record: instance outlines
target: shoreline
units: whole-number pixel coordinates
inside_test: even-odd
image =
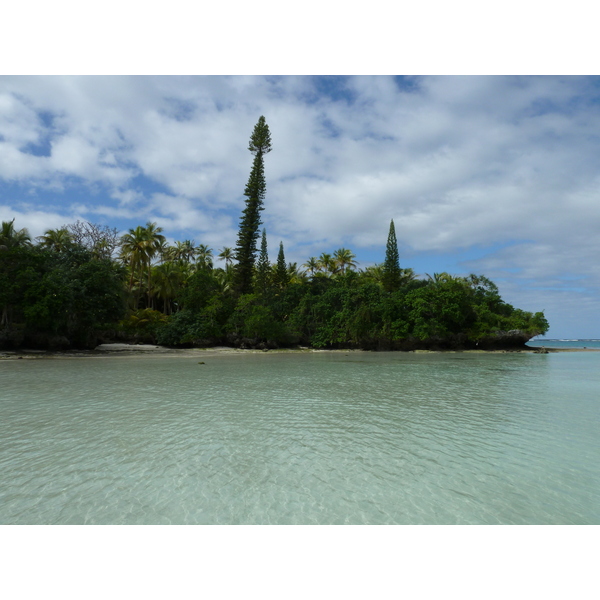
[[[202,348],[176,348],[147,344],[135,344],[114,343],[110,344],[102,344],[93,350],[77,350],[57,351],[31,350],[25,349],[0,351],[0,360],[67,358],[96,358],[120,356],[125,357],[156,356],[204,357],[224,355],[243,354],[320,353],[377,353],[377,351],[356,349],[316,349],[304,347],[263,350],[257,349],[242,349],[233,347],[221,346]],[[538,354],[572,352],[600,352],[599,348],[555,348],[539,346],[514,349],[482,350],[478,349],[456,350],[432,350],[388,351],[405,354],[413,353],[418,354],[522,354]]]

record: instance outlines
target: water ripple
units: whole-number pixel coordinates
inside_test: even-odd
[[[0,523],[173,523],[383,524],[460,523],[600,523],[598,356],[575,355],[425,355],[384,353],[280,354],[219,355],[200,368],[195,359],[147,357],[0,362]],[[567,376],[577,360],[577,379]]]

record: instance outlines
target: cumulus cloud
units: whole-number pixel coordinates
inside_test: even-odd
[[[27,228],[32,239],[42,235],[49,229],[57,229],[67,224],[83,219],[80,213],[62,213],[40,210],[32,207],[21,210],[15,209],[10,206],[0,205],[0,221],[10,221],[15,219],[15,229]]]
[[[568,289],[567,273],[582,279],[586,290],[600,288],[600,275],[595,267],[598,248],[592,241],[600,227],[599,179],[597,165],[600,123],[597,77],[339,77],[4,77],[0,79],[0,181],[11,187],[3,210],[33,224],[35,214],[74,214],[73,205],[90,219],[96,215],[119,218],[119,227],[131,227],[155,218],[168,235],[192,237],[218,247],[234,244],[244,188],[253,159],[246,146],[257,117],[264,114],[272,132],[273,152],[266,156],[267,200],[263,216],[270,240],[284,239],[287,255],[303,262],[301,252],[336,245],[350,246],[360,259],[361,249],[384,248],[389,220],[393,218],[400,243],[409,253],[449,254],[475,247],[491,249],[485,258],[459,266],[496,273],[510,289],[537,289],[541,299],[544,288]],[[95,202],[73,201],[69,195],[74,180],[94,191]],[[63,209],[45,204],[43,190],[64,190]]]

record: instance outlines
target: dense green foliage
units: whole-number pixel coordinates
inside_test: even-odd
[[[97,343],[97,333],[107,325],[125,316],[125,302],[124,269],[115,263],[104,259],[94,259],[90,252],[79,246],[70,246],[59,253],[39,247],[21,246],[0,251],[0,309],[2,313],[0,332],[0,345],[19,346],[23,344],[61,348],[70,346],[81,347],[94,347]]]
[[[101,339],[120,339],[158,343],[175,346],[225,344],[246,347],[272,347],[302,344],[320,348],[358,348],[381,349],[496,347],[519,345],[534,335],[545,333],[549,327],[543,313],[531,314],[504,303],[495,284],[483,276],[455,277],[442,272],[426,279],[417,279],[411,269],[401,269],[393,291],[386,289],[385,270],[380,264],[357,271],[353,253],[343,247],[331,255],[323,253],[319,260],[309,259],[305,273],[286,263],[281,243],[276,264],[268,264],[265,231],[259,261],[254,271],[254,292],[240,295],[233,284],[233,266],[227,263],[224,269],[212,266],[210,249],[187,241],[171,246],[160,243],[160,230],[151,222],[122,236],[119,259],[104,259],[76,243],[47,243],[60,238],[51,230],[34,246],[20,229],[17,242],[8,241],[0,252],[0,344],[11,347],[26,344],[44,347],[92,347]]]
[[[543,312],[533,314],[515,308],[503,301],[495,284],[483,276],[455,277],[443,272],[419,280],[411,268],[400,268],[394,222],[390,224],[384,263],[357,270],[356,256],[346,247],[308,259],[302,272],[295,263],[286,263],[282,242],[275,265],[268,261],[266,232],[263,228],[259,259],[255,266],[256,244],[265,194],[264,155],[271,150],[271,138],[264,117],[260,117],[248,145],[254,156],[236,248],[223,247],[217,257],[226,267],[214,267],[212,248],[186,240],[169,245],[156,223],[139,226],[118,237],[116,229],[79,221],[56,230],[48,230],[33,243],[27,229],[16,229],[13,221],[3,222],[0,231],[0,347],[92,348],[100,341],[120,340],[158,343],[172,346],[225,344],[241,347],[268,348],[301,344],[318,348],[350,348],[383,349],[499,347],[517,346],[549,329]]]

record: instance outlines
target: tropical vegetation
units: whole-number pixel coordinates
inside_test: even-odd
[[[263,349],[301,345],[316,348],[355,348],[389,350],[516,347],[549,329],[545,314],[522,311],[503,301],[496,285],[483,275],[455,276],[443,272],[418,277],[411,268],[401,268],[394,223],[390,223],[384,262],[360,268],[354,252],[344,247],[307,258],[303,265],[286,261],[284,246],[280,241],[276,263],[269,262],[266,230],[259,231],[265,196],[264,155],[271,150],[270,130],[261,116],[251,136],[249,148],[254,157],[235,250],[225,245],[216,255],[216,267],[212,248],[188,239],[169,244],[160,226],[150,221],[121,234],[114,228],[81,221],[48,231],[33,241],[27,230],[15,228],[14,220],[2,223],[0,230],[0,348],[32,347],[53,349],[92,348],[101,342],[119,341],[156,343],[171,346],[200,346],[223,345]]]

